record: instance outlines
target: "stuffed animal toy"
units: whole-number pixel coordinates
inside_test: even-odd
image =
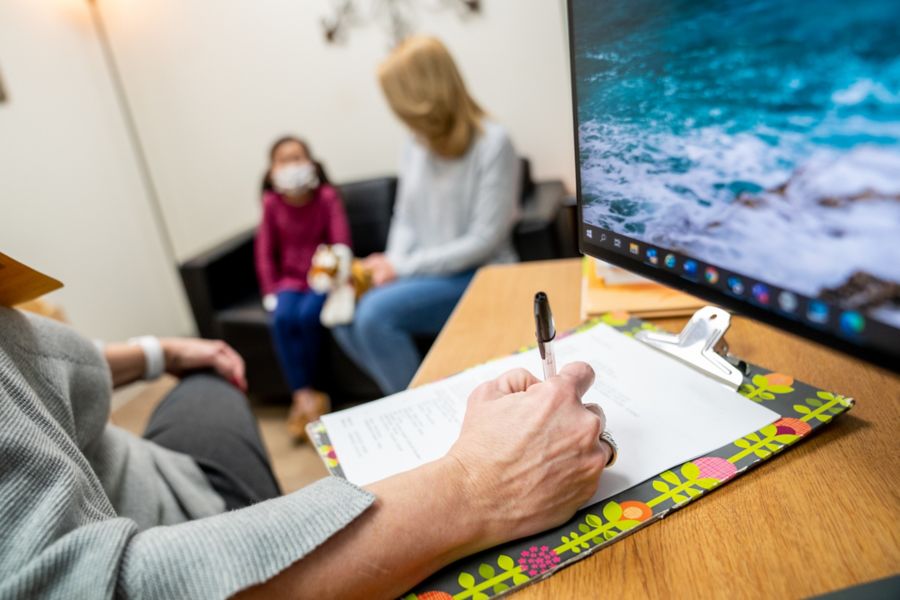
[[[317,249],[312,259],[307,281],[313,291],[327,295],[320,317],[321,323],[328,328],[352,322],[357,300],[372,286],[371,273],[363,267],[361,261],[354,258],[352,251],[348,246],[341,244],[328,245],[322,244]]]

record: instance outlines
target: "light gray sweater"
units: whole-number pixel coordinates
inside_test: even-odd
[[[268,579],[304,556],[360,515],[375,500],[371,494],[340,479],[330,477],[292,494],[225,514],[222,503],[191,458],[162,448],[108,424],[111,392],[110,373],[104,360],[91,343],[61,324],[0,307],[0,598],[221,598]]]
[[[406,144],[401,158],[396,206],[390,229],[386,253],[399,276],[422,274],[444,275],[468,270],[489,263],[515,262],[516,256],[511,240],[511,233],[517,217],[521,183],[519,159],[505,130],[500,124],[484,119],[482,133],[476,137],[466,154],[456,159],[442,159],[413,138]]]

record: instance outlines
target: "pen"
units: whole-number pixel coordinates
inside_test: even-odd
[[[556,365],[553,344],[556,334],[555,325],[547,296],[543,291],[539,291],[534,297],[534,312],[536,328],[536,336],[544,373],[544,378],[548,379],[556,375]]]

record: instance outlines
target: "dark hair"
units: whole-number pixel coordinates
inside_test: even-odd
[[[287,135],[276,140],[271,147],[269,153],[269,166],[266,171],[262,180],[261,192],[275,191],[271,178],[271,169],[275,154],[280,146],[286,143],[292,142],[300,145],[303,149],[305,154],[309,157],[313,164],[319,181],[319,185],[330,184],[330,181],[322,164],[318,161],[314,159],[309,146],[304,140],[295,136]]]

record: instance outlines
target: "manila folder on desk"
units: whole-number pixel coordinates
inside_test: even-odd
[[[677,465],[704,454],[778,419],[779,415],[669,357],[602,323],[586,330],[560,339],[556,344],[558,365],[578,360],[588,362],[596,372],[595,384],[582,401],[599,403],[607,416],[607,428],[619,446],[618,462],[603,472],[597,492],[588,505],[612,496]],[[362,486],[442,457],[458,437],[469,393],[480,383],[519,366],[539,374],[541,364],[536,349],[493,361],[446,379],[321,418],[345,478]]]

